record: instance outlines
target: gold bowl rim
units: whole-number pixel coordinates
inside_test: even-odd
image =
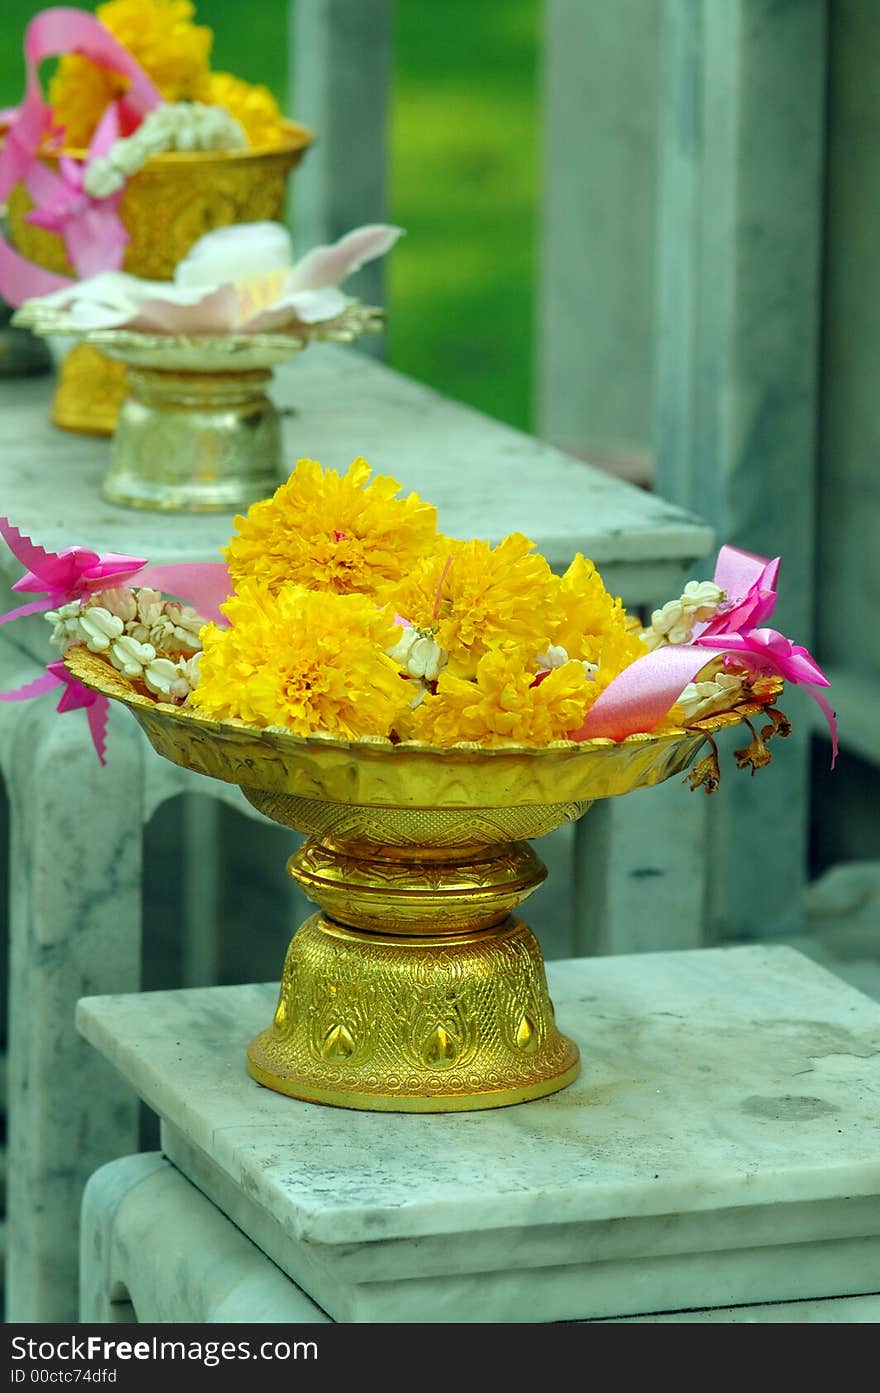
[[[188,166],[213,160],[221,162],[247,162],[294,155],[308,148],[314,143],[315,134],[309,127],[285,117],[281,122],[286,138],[280,144],[230,149],[183,151],[166,151],[151,155],[134,177],[143,172],[155,169],[157,165],[171,168]],[[63,156],[82,162],[88,158],[89,150],[76,146],[64,146],[57,148],[41,147],[38,153],[42,159],[55,160]],[[0,121],[0,142],[10,130],[10,123]]]
[[[160,370],[221,371],[226,364],[232,372],[247,367],[269,367],[305,349],[311,341],[350,343],[366,332],[381,332],[386,322],[385,310],[352,298],[336,318],[306,325],[296,321],[297,333],[284,329],[256,333],[234,332],[223,334],[186,335],[133,330],[129,328],[85,329],[72,325],[65,310],[43,304],[39,296],[25,302],[13,315],[12,324],[32,330],[38,336],[62,336],[74,338],[130,365]]]
[[[583,741],[561,740],[539,747],[512,743],[490,747],[468,742],[443,747],[370,735],[353,740],[315,733],[303,738],[282,727],[259,728],[238,720],[215,721],[188,708],[158,701],[142,694],[103,657],[77,645],[63,657],[68,670],[86,686],[129,707],[160,754],[179,764],[239,785],[291,793],[331,802],[432,807],[543,805],[608,796],[659,782],[684,768],[707,738],[767,709],[768,702],[748,702],[685,727],[670,728],[658,734],[638,733],[618,741],[602,736]],[[780,681],[771,688],[771,705],[785,685]]]

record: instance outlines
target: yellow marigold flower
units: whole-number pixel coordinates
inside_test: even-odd
[[[579,658],[594,663],[598,662],[602,640],[606,634],[624,632],[627,627],[627,616],[619,600],[610,595],[593,563],[578,553],[563,576],[558,578],[551,643],[565,648],[569,656]]]
[[[267,86],[251,84],[228,73],[211,72],[198,99],[207,104],[224,108],[241,126],[251,147],[260,148],[276,148],[284,139],[283,118],[275,99]]]
[[[191,23],[196,7],[188,0],[111,0],[97,7],[96,15],[147,72],[166,101],[196,100],[207,81],[213,34],[209,28]],[[49,87],[49,102],[56,120],[66,129],[65,141],[71,147],[87,146],[108,103],[126,91],[128,80],[76,54],[63,55]]]
[[[318,731],[349,739],[367,735],[388,735],[408,691],[395,664],[384,652],[401,634],[389,612],[381,610],[366,596],[323,593],[292,585],[273,593],[266,585],[251,580],[222,607],[232,626],[226,630],[210,624],[202,632],[203,649],[198,682],[191,698],[192,707],[215,719],[237,718],[258,727],[283,726],[301,737]]]
[[[446,671],[439,678],[435,695],[427,695],[399,724],[405,737],[444,747],[464,741],[493,746],[512,743],[538,747],[563,738],[583,723],[593,686],[581,662],[571,660],[536,683],[529,650],[506,644],[484,654],[478,663],[475,681],[467,681]]]
[[[593,688],[595,693],[589,704],[626,668],[639,658],[649,652],[638,636],[624,627],[610,629],[598,642],[594,661],[599,667],[594,676]]]
[[[368,485],[371,470],[366,461],[358,457],[343,476],[309,459],[300,460],[293,474],[269,499],[253,504],[246,517],[235,517],[237,533],[224,551],[235,587],[253,577],[274,591],[290,582],[312,589],[377,596],[408,573],[423,555],[432,553],[437,545],[436,509],[414,494],[398,499],[399,484],[391,478],[377,475]]]
[[[547,643],[556,583],[545,558],[533,551],[533,542],[518,532],[507,537],[494,549],[485,541],[451,541],[435,555],[422,561],[405,581],[387,595],[397,612],[422,632],[429,632],[449,655],[447,672],[460,678],[473,677],[483,655],[506,640],[530,649],[534,657]]]

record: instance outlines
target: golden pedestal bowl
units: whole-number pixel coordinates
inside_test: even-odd
[[[154,334],[124,329],[78,331],[65,312],[34,299],[15,312],[12,322],[43,336],[61,335],[81,339],[83,348],[128,368],[128,393],[120,409],[112,440],[110,464],[101,486],[102,497],[119,506],[173,512],[234,511],[271,495],[287,474],[280,415],[268,393],[274,367],[303,351],[311,342],[353,343],[362,333],[382,331],[383,311],[352,299],[336,319],[259,334],[184,335]]]
[[[284,143],[272,148],[223,151],[168,152],[153,156],[128,182],[119,205],[119,215],[129,235],[122,270],[146,279],[171,280],[175,267],[201,235],[223,226],[244,222],[284,220],[288,174],[300,161],[314,138],[311,131],[295,122],[284,122]],[[101,436],[112,435],[120,408],[128,390],[124,364],[106,357],[91,345],[77,345],[64,358],[51,409],[51,421],[64,429]],[[21,183],[12,190],[6,203],[10,239],[21,254],[46,270],[75,277],[61,237],[27,222],[26,215],[34,205]],[[84,150],[62,152],[79,161],[87,158]],[[58,158],[45,156],[45,164],[55,169]]]
[[[527,842],[583,815],[594,800],[655,784],[685,770],[710,734],[764,708],[752,703],[669,734],[561,743],[540,749],[463,746],[441,749],[371,738],[350,742],[212,720],[144,696],[98,655],[76,647],[65,656],[68,669],[86,685],[128,706],[158,753],[186,768],[239,785],[249,801],[270,819],[309,835],[287,865],[290,874],[321,909],[296,932],[287,951],[274,1020],[247,1048],[248,1070],[264,1086],[309,1101],[367,1110],[435,1112],[483,1109],[534,1099],[564,1088],[579,1072],[579,1049],[557,1029],[538,943],[512,911],[542,882],[547,871]]]

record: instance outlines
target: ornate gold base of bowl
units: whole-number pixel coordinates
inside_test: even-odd
[[[69,431],[102,437],[112,436],[121,406],[128,393],[128,383],[124,364],[113,360],[89,344],[76,344],[61,361],[58,381],[50,410],[50,419],[54,425]]]
[[[248,1046],[247,1067],[259,1084],[316,1103],[376,1111],[439,1112],[485,1109],[535,1099],[566,1087],[579,1071],[578,1047],[557,1030],[538,943],[511,911],[542,882],[546,870],[527,842],[585,814],[593,800],[652,785],[685,771],[708,736],[764,709],[754,703],[660,735],[559,743],[544,748],[456,746],[443,749],[371,738],[351,742],[206,719],[191,710],[166,705],[137,690],[100,656],[75,647],[64,658],[71,672],[88,686],[129,706],[158,753],[189,769],[239,785],[248,800],[269,819],[309,836],[287,865],[291,876],[321,908],[291,939],[273,1023]]]
[[[97,433],[96,424],[115,418],[110,467],[101,487],[105,499],[126,507],[176,512],[235,511],[271,494],[287,473],[279,414],[266,391],[274,366],[302,351],[312,341],[351,342],[362,333],[382,328],[382,312],[353,300],[336,320],[273,333],[190,336],[142,333],[125,329],[78,332],[62,311],[33,300],[16,313],[13,321],[42,334],[72,335],[83,340],[68,354],[52,419],[70,429]]]
[[[566,1086],[579,1072],[578,1048],[556,1029],[539,946],[525,925],[509,915],[496,927],[470,933],[431,937],[393,936],[353,930],[316,914],[295,934],[288,951],[273,1025],[250,1042],[247,1055],[249,1073],[265,1087],[308,1101],[364,1110],[438,1112],[492,1108],[545,1096]]]

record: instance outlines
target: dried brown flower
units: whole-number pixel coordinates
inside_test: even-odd
[[[717,747],[710,736],[709,741],[712,747],[711,753],[698,761],[685,777],[689,785],[692,792],[703,786],[707,795],[717,792],[720,785],[720,770]]]

